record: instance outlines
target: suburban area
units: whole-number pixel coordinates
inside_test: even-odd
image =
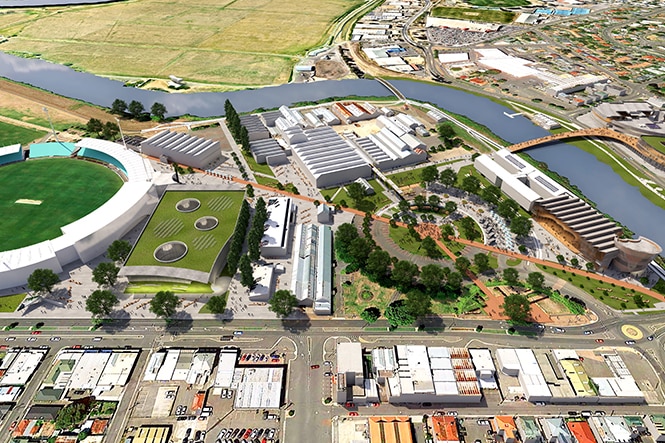
[[[151,0],[0,0],[0,343],[0,443],[659,443],[665,441],[665,4],[656,0],[372,0],[187,2]]]

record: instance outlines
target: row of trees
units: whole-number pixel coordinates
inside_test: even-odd
[[[95,138],[98,138],[106,140],[115,140],[119,132],[118,125],[109,121],[102,123],[99,119],[91,118],[86,125],[86,130],[89,135]]]
[[[227,258],[227,267],[231,274],[235,274],[241,257],[244,242],[250,218],[250,210],[249,203],[245,200],[243,200],[239,213],[238,218],[233,235]]]
[[[244,152],[249,152],[249,137],[247,129],[241,124],[240,117],[230,101],[227,99],[224,104],[226,123],[234,139],[242,148]]]
[[[158,121],[163,121],[167,112],[166,106],[161,103],[156,102],[152,105],[149,113],[146,113],[144,106],[140,101],[132,100],[128,105],[123,99],[115,99],[111,106],[111,112],[117,115],[124,116],[128,114],[133,118],[139,120],[146,120],[151,117]]]

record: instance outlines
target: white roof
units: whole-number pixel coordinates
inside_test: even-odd
[[[232,382],[238,354],[236,350],[222,350],[220,354],[215,381],[215,387],[227,388],[231,386]]]
[[[116,143],[100,139],[84,138],[76,144],[76,148],[86,148],[96,150],[112,157],[122,164],[125,171],[130,182],[144,182],[152,180],[152,168],[147,160],[145,160],[139,154]]]
[[[288,224],[289,211],[291,207],[291,199],[288,197],[271,197],[268,202],[267,209],[268,215],[268,219],[265,224],[264,235],[262,239],[262,246],[273,247],[281,247],[284,243],[284,239]]]
[[[194,356],[185,381],[190,384],[202,384],[207,382],[211,374],[214,362],[216,356],[216,352],[197,352]]]
[[[9,155],[14,153],[21,152],[21,144],[12,144],[14,145],[3,146],[5,147],[0,147],[0,157],[2,156]]]
[[[97,384],[99,386],[124,386],[127,382],[130,376],[136,360],[138,356],[138,352],[113,352],[110,357]]]
[[[357,342],[348,343],[344,342],[337,344],[337,373],[350,373],[361,374],[363,373],[362,352],[361,344]]]
[[[81,389],[95,389],[107,363],[111,356],[111,352],[101,352],[93,351],[91,352],[84,352],[74,368],[67,388],[76,390]]]
[[[489,350],[487,349],[469,349],[472,360],[474,366],[477,371],[490,371],[495,372],[496,369]]]
[[[179,358],[180,350],[175,349],[168,350],[163,362],[157,374],[156,379],[158,381],[171,381]]]
[[[0,381],[0,385],[24,385],[29,379],[35,370],[36,370],[47,351],[45,350],[30,350],[22,350],[13,358],[11,363]]]
[[[158,373],[163,363],[166,356],[166,352],[162,351],[158,351],[151,355],[147,366],[145,372],[143,380],[146,381],[155,381]]]
[[[258,266],[254,268],[253,274],[255,285],[250,291],[250,297],[266,296],[272,293],[274,270],[274,266],[270,265],[265,266]]]
[[[439,53],[438,57],[440,63],[451,63],[469,60],[469,53]]]
[[[276,409],[280,407],[280,403],[283,373],[284,369],[281,367],[263,368],[257,367],[251,367],[247,368],[238,368],[235,370],[236,376],[240,378],[235,397],[234,406],[237,409],[243,408],[258,409]]]

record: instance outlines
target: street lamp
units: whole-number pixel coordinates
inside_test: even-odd
[[[60,143],[60,142],[57,137],[56,131],[55,130],[51,119],[47,107],[43,107],[43,110],[45,113],[49,122],[50,126],[52,130],[53,135],[56,141],[56,142]]]
[[[119,129],[124,147],[126,150],[127,148],[127,147],[122,129],[120,125],[120,122],[118,118],[116,117],[114,117],[117,123],[117,125]]]

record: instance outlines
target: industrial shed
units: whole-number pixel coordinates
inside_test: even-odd
[[[347,183],[361,177],[367,178],[371,176],[371,170],[368,163],[349,142],[345,140],[328,126],[301,131],[307,141],[291,144],[293,151],[305,168],[312,181],[317,188],[326,188]]]
[[[141,148],[143,153],[158,158],[165,158],[176,163],[202,169],[212,169],[211,167],[220,160],[221,156],[220,142],[197,137],[186,134],[167,131],[163,131],[141,142]]]
[[[250,150],[256,162],[260,164],[279,165],[284,164],[288,162],[286,153],[275,139],[269,138],[270,139],[251,141],[250,144]]]
[[[268,130],[261,120],[258,115],[244,115],[240,117],[240,121],[241,125],[247,129],[250,142],[251,141],[262,140],[270,138],[270,134]]]

